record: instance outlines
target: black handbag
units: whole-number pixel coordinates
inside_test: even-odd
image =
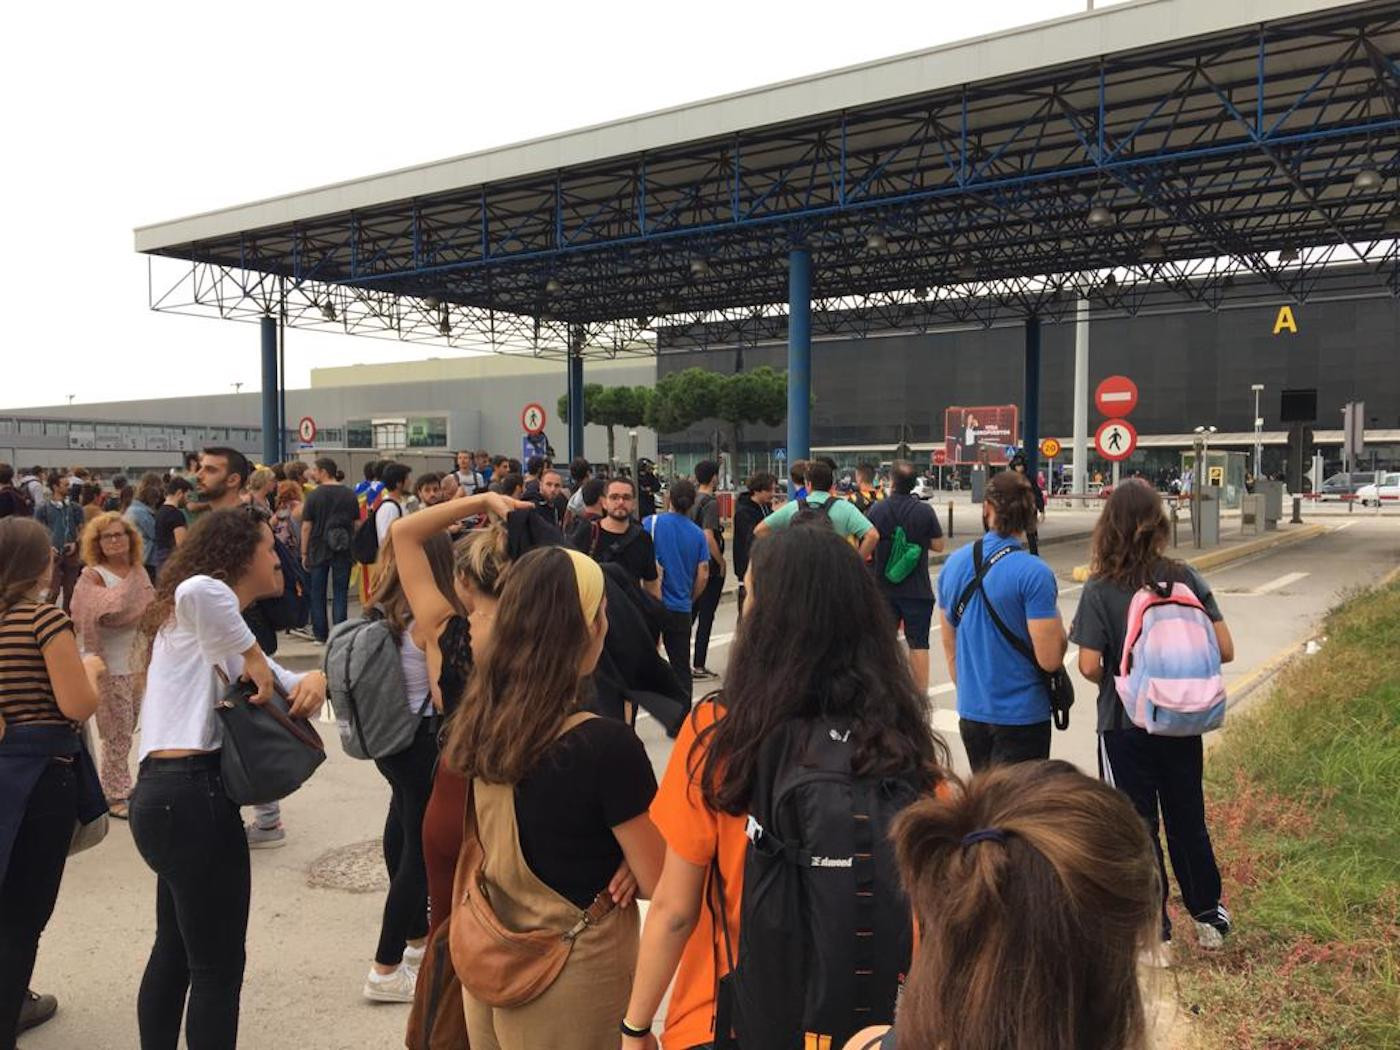
[[[974,578],[961,595],[955,614],[955,623],[960,621],[967,606],[975,594],[980,593],[993,622],[1008,644],[1029,661],[1042,680],[1048,693],[1053,723],[1056,729],[1066,730],[1069,725],[1071,708],[1075,699],[1073,681],[1064,667],[1048,672],[1041,668],[1033,650],[1026,642],[1009,629],[997,612],[983,586],[983,580],[992,567],[1005,556],[1022,548],[1018,546],[1003,547],[985,562],[982,557],[982,540],[977,540],[973,545]]]
[[[254,704],[251,699],[258,689],[252,682],[240,680],[229,683],[222,670],[216,669],[226,685],[225,693],[214,706],[222,727],[221,775],[227,796],[238,805],[266,804],[285,798],[304,784],[325,760],[325,750],[317,729],[306,719],[290,716],[287,698],[281,688],[265,704]]]

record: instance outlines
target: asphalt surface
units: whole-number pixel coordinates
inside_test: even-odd
[[[387,804],[388,789],[371,764],[346,758],[334,742],[334,726],[323,726],[330,759],[305,788],[282,804],[288,835],[286,847],[252,854],[253,892],[240,1046],[254,1050],[329,1050],[400,1047],[408,1007],[367,1003],[359,995],[375,945],[383,896],[374,858]],[[138,1045],[135,1014],[136,992],[154,931],[154,878],[136,854],[126,825],[115,821],[107,842],[71,860],[54,916],[42,941],[33,986],[61,998],[57,1018],[20,1039],[24,1050],[134,1050]],[[1400,563],[1400,516],[1328,519],[1335,528],[1324,536],[1220,568],[1207,574],[1237,641],[1237,660],[1227,667],[1227,686],[1254,679],[1257,670],[1314,635],[1318,619],[1346,593],[1380,578]],[[1069,731],[1055,734],[1053,754],[1095,771],[1094,688],[1076,677],[1077,701]],[[935,635],[932,651],[934,718],[963,773],[967,765],[956,732],[955,698]],[[1073,566],[1086,561],[1086,540],[1048,545],[1042,553],[1061,579],[1060,609],[1068,624],[1082,589],[1068,579]],[[710,667],[723,673],[735,627],[735,605],[726,600],[717,615]],[[669,756],[670,743],[654,722],[643,719],[637,728],[659,773]],[[714,686],[701,682],[696,697]]]

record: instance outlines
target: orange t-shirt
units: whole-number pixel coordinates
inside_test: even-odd
[[[730,942],[736,958],[739,944],[740,903],[747,846],[744,817],[713,812],[705,804],[698,784],[703,762],[691,762],[690,753],[698,731],[715,721],[716,703],[701,703],[692,718],[687,718],[676,740],[669,761],[649,813],[670,849],[692,864],[706,868],[717,855],[723,882]],[[729,969],[722,935],[716,929],[710,905],[702,905],[698,922],[684,948],[671,995],[662,1040],[665,1050],[683,1050],[713,1041],[716,982]],[[707,875],[705,893],[717,909],[718,899]]]

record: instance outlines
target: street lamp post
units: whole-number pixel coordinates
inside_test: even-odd
[[[1209,439],[1218,429],[1214,426],[1198,426],[1193,430],[1196,436],[1193,444],[1195,456],[1192,491],[1192,520],[1193,546],[1198,549],[1203,548],[1203,520],[1202,513],[1203,491],[1208,474],[1206,466]]]
[[[1254,427],[1255,437],[1254,452],[1253,475],[1257,484],[1261,475],[1262,455],[1262,433],[1263,419],[1260,413],[1260,399],[1265,385],[1256,383],[1250,387],[1254,395]]]

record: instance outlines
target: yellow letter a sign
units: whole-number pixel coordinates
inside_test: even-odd
[[[1281,331],[1286,330],[1293,334],[1297,333],[1298,329],[1297,324],[1290,306],[1285,305],[1280,307],[1273,329],[1273,334],[1278,335]]]

